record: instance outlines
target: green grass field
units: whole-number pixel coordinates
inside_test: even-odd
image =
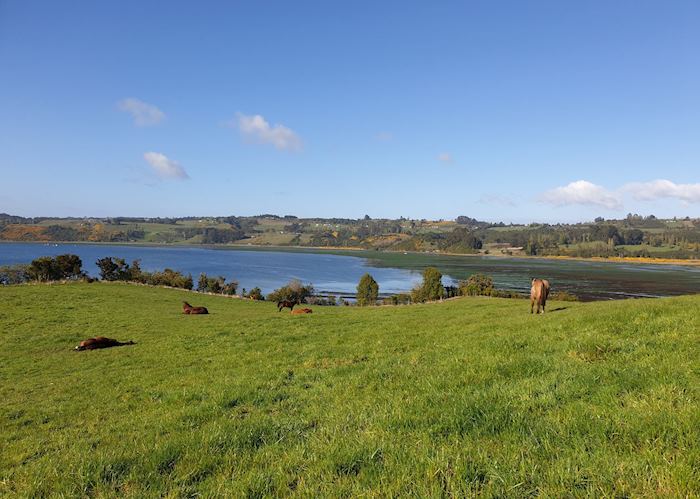
[[[585,303],[552,302],[545,316],[531,316],[526,301],[475,297],[424,305],[367,308],[315,307],[312,316],[278,313],[274,305],[135,285],[96,283],[0,287],[0,496],[180,497],[245,496],[464,496],[480,494],[488,497],[645,496],[699,496],[700,484],[700,296],[666,299]],[[78,341],[97,334],[138,342],[133,346],[74,353]],[[184,299],[210,308],[210,316],[182,316],[179,303]]]

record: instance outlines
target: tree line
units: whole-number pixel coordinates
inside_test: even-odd
[[[479,295],[499,297],[521,297],[516,292],[495,289],[492,278],[481,274],[476,274],[454,286],[443,286],[441,273],[436,267],[427,267],[422,274],[422,283],[407,293],[390,296],[379,301],[379,284],[369,273],[363,274],[356,288],[356,303],[359,307],[380,304],[399,304],[420,303],[454,297]],[[25,265],[0,266],[0,285],[20,284],[30,282],[45,282],[71,280],[95,281],[82,270],[82,260],[77,255],[64,254],[53,257],[40,257]],[[153,285],[167,286],[191,290],[195,288],[192,276],[169,268],[159,271],[148,272],[142,269],[138,259],[128,263],[124,258],[107,257],[96,260],[100,279],[107,282],[122,281]],[[339,304],[335,297],[318,297],[312,284],[303,285],[299,280],[293,280],[265,296],[257,286],[248,292],[243,288],[241,296],[255,300],[284,301],[322,305],[334,305]],[[224,276],[210,276],[201,272],[195,289],[200,292],[229,295],[237,295],[239,283],[234,280],[227,282]]]

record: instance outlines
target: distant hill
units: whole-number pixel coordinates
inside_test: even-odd
[[[354,248],[395,251],[422,251],[470,254],[523,255],[588,257],[633,257],[679,259],[700,258],[700,219],[659,219],[655,217],[630,214],[623,220],[607,220],[600,218],[588,223],[568,224],[535,224],[523,225],[485,222],[466,216],[459,216],[454,221],[415,219],[373,219],[368,216],[360,219],[330,218],[300,218],[290,215],[281,216],[270,214],[248,217],[240,216],[159,218],[137,217],[80,218],[21,217],[0,213],[0,241],[45,241],[144,243],[155,244],[235,244],[275,246]]]

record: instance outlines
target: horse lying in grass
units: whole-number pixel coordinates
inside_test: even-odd
[[[306,308],[301,308],[303,309],[292,310],[290,313],[295,315],[304,314],[309,314],[313,312],[312,309]]]
[[[297,301],[289,300],[282,300],[277,302],[278,312],[285,308],[289,308],[291,312],[292,310],[293,312],[294,305],[295,307],[298,303]]]
[[[75,347],[76,351],[90,350],[106,348],[117,346],[130,345],[136,344],[132,341],[124,342],[120,342],[115,339],[100,336],[91,338],[81,341],[79,345]]]
[[[531,291],[531,315],[536,302],[537,306],[537,314],[540,314],[540,306],[544,314],[546,302],[550,289],[549,281],[543,279],[535,278],[532,280]]]
[[[190,303],[184,302],[183,303],[183,313],[186,314],[208,314],[208,309],[205,307],[194,307],[189,304]]]

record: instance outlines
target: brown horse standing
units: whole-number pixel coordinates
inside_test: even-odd
[[[540,314],[540,306],[542,309],[542,313],[545,313],[545,307],[550,288],[549,281],[543,279],[535,278],[532,280],[531,291],[531,315],[536,302],[537,306],[537,314]]]
[[[90,350],[113,347],[116,346],[131,345],[136,344],[132,341],[124,342],[120,342],[114,339],[98,336],[99,337],[90,338],[86,340],[81,341],[79,345],[75,347],[75,351]]]
[[[208,314],[208,311],[206,307],[192,307],[189,303],[185,302],[183,302],[183,313],[186,314]]]
[[[293,311],[294,306],[298,304],[298,302],[297,301],[287,300],[282,300],[278,302],[277,301],[278,312],[285,308],[289,308],[291,312],[292,311]]]

